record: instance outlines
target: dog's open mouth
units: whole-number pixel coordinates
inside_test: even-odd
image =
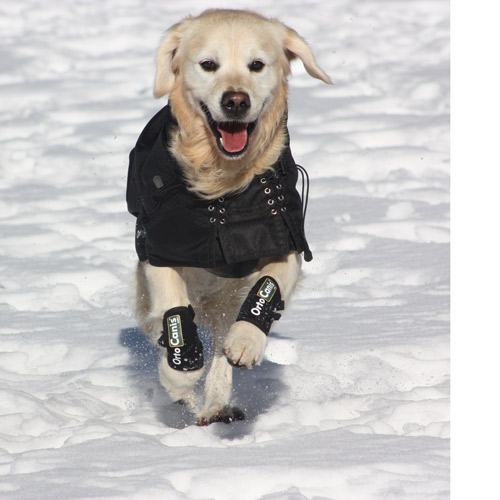
[[[256,127],[257,121],[251,122],[234,121],[216,122],[213,118],[207,106],[201,102],[201,107],[207,118],[207,121],[216,139],[217,145],[221,152],[229,156],[237,156],[243,154],[246,150],[248,146],[250,136]]]

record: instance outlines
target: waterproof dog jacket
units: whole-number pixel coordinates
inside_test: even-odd
[[[177,123],[168,104],[154,116],[144,129],[130,155],[126,197],[129,212],[137,217],[136,238],[136,250],[141,261],[148,260],[153,266],[185,266],[206,268],[222,276],[239,277],[250,273],[255,267],[259,258],[286,254],[291,251],[304,252],[305,261],[313,259],[304,234],[303,203],[296,188],[298,170],[287,144],[272,170],[255,177],[244,191],[212,200],[203,199],[188,189],[180,167],[168,148],[169,138]]]

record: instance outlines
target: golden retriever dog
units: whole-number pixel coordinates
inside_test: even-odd
[[[312,259],[304,233],[304,201],[294,187],[303,168],[296,165],[291,154],[287,126],[287,82],[291,61],[298,58],[312,77],[331,83],[329,78],[317,64],[309,47],[295,31],[274,19],[269,19],[250,11],[213,9],[194,17],[187,17],[168,30],[158,50],[154,95],[159,98],[168,94],[168,103],[147,125],[131,153],[127,190],[128,210],[137,217],[136,247],[139,258],[137,272],[136,313],[140,328],[161,347],[160,380],[172,400],[197,411],[198,426],[243,419],[243,413],[230,405],[233,367],[249,369],[262,362],[272,322],[277,320],[289,300],[301,273],[302,252],[306,260]],[[207,366],[204,403],[197,407],[194,389]],[[203,346],[198,335],[198,324],[211,333],[210,345]]]

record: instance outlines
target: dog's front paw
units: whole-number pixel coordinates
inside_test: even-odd
[[[255,364],[260,364],[263,358],[267,342],[267,336],[258,328],[252,324],[245,321],[237,321],[231,328],[223,345],[223,351],[229,361],[233,366],[244,369],[251,369]]]

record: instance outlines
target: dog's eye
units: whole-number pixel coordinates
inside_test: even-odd
[[[208,72],[213,72],[217,70],[218,69],[218,65],[215,61],[211,60],[205,60],[200,62],[200,67],[201,65],[202,69]]]
[[[256,72],[260,72],[264,67],[265,65],[262,61],[258,60],[254,60],[249,66],[250,71]]]

